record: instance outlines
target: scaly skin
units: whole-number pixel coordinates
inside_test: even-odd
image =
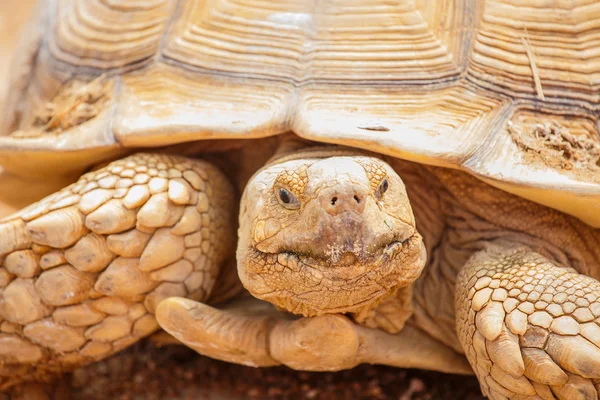
[[[593,380],[600,378],[600,328],[596,322],[600,316],[600,282],[568,268],[557,266],[550,260],[526,247],[510,242],[491,243],[487,249],[473,256],[458,276],[456,298],[458,334],[470,362],[479,378],[483,393],[494,399],[537,399],[595,399],[599,396]]]
[[[76,183],[7,218],[0,225],[0,285],[2,289],[0,300],[0,356],[1,370],[0,389],[4,389],[22,380],[47,380],[53,375],[108,356],[159,329],[153,314],[157,305],[165,297],[185,295],[204,302],[210,295],[221,266],[233,251],[235,196],[234,191],[221,172],[206,162],[176,156],[137,154],[85,175]]]

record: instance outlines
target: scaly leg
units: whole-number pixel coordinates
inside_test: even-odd
[[[473,374],[471,369],[463,356],[412,327],[406,326],[397,334],[390,334],[378,329],[372,329],[355,324],[345,316],[338,314],[327,314],[319,317],[292,319],[289,314],[277,311],[271,304],[248,296],[236,299],[218,309],[189,299],[171,298],[162,301],[157,308],[156,317],[162,328],[189,347],[204,355],[230,362],[253,366],[285,365],[296,370],[331,371],[351,368],[361,363],[382,364],[408,368],[420,368],[454,373]]]
[[[525,247],[505,243],[491,245],[471,258],[460,273],[457,282],[455,299],[458,335],[468,358],[479,379],[484,394],[493,399],[557,399],[562,400],[597,399],[599,386],[595,386],[596,379],[600,378],[600,283],[594,279],[558,265]]]
[[[85,175],[76,183],[0,222],[0,389],[5,389],[23,380],[47,380],[53,375],[108,356],[159,329],[153,314],[157,305],[165,297],[184,296],[202,300],[208,299],[222,264],[233,254],[235,209],[233,189],[220,172],[208,163],[183,157],[152,154],[136,154]]]

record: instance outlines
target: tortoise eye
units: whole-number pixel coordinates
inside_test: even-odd
[[[284,188],[279,188],[275,190],[277,190],[277,194],[279,202],[285,207],[289,209],[294,209],[299,208],[300,204],[296,196],[288,190]]]
[[[380,184],[375,194],[375,196],[379,199],[381,199],[384,193],[388,190],[389,186],[389,183],[386,177]]]

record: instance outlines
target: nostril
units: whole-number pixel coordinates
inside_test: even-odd
[[[338,199],[337,197],[333,197],[331,201],[331,205],[335,205]]]
[[[354,195],[354,199],[359,205],[361,201],[360,199],[357,195]]]

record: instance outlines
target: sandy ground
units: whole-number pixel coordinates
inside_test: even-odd
[[[436,400],[484,400],[475,377],[456,376],[426,371],[410,370],[379,366],[362,365],[351,370],[332,373],[314,373],[294,371],[284,367],[266,368],[251,368],[218,361],[203,357],[182,346],[169,346],[158,349],[149,343],[145,342],[134,346],[128,350],[107,360],[76,371],[69,379],[74,391],[74,400],[98,400],[102,399],[131,400],[180,400],[203,399],[211,400],[266,399],[353,399]]]

